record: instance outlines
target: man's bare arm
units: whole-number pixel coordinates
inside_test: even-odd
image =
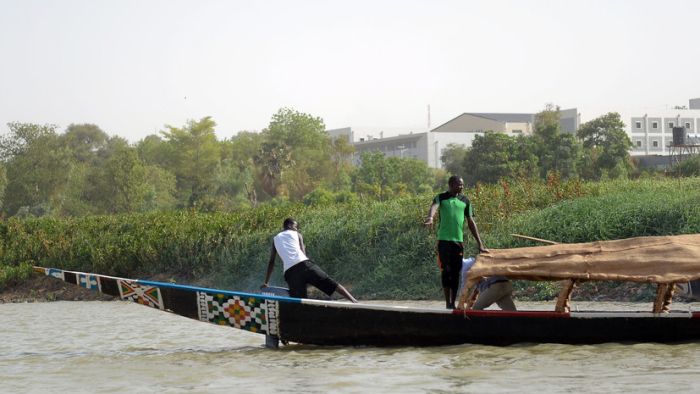
[[[273,240],[272,244],[270,257],[267,270],[265,282],[264,283],[261,287],[269,287],[269,281],[275,265],[275,262],[277,254],[275,246]]]
[[[434,217],[436,213],[438,208],[438,204],[437,203],[433,203],[430,208],[428,213],[428,217],[425,222],[424,221],[423,227],[432,226],[434,221]]]

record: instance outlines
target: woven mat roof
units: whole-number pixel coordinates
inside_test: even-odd
[[[683,283],[700,279],[700,234],[688,234],[690,235],[642,237],[619,240],[572,244],[565,244],[507,249],[492,249],[487,253],[478,255],[474,264],[467,273],[465,287],[472,288],[480,278],[496,275],[502,275],[514,280],[545,281],[571,279],[602,281],[622,281],[656,283]]]

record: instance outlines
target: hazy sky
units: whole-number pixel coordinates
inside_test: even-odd
[[[537,112],[550,102],[563,107],[661,107],[688,104],[688,99],[700,97],[700,1],[616,0],[402,1],[305,1],[17,0],[0,0],[0,133],[7,133],[7,122],[58,124],[61,132],[71,123],[94,123],[107,133],[136,141],[163,129],[166,124],[182,128],[189,119],[214,118],[218,138],[227,138],[242,130],[261,131],[280,108],[286,107],[324,119],[326,127],[427,127],[429,104],[433,128],[465,112]]]

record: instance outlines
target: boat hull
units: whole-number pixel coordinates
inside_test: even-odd
[[[687,312],[666,313],[622,312],[579,312],[567,313],[524,311],[499,311],[453,310],[311,300],[192,287],[174,284],[128,279],[49,268],[35,267],[35,271],[55,279],[143,305],[209,323],[228,326],[280,339],[284,342],[334,346],[438,346],[468,344],[509,345],[519,343],[543,343],[592,344],[610,342],[649,342],[668,343],[700,340],[700,314]]]
[[[677,313],[663,314],[624,312],[557,313],[553,312],[457,311],[442,313],[438,310],[408,309],[404,310],[345,307],[331,307],[321,304],[301,303],[297,304],[280,304],[279,317],[280,338],[289,341],[325,345],[356,346],[360,345],[379,346],[433,346],[466,344],[507,345],[523,343],[593,344],[611,342],[653,342],[668,343],[699,340],[700,318],[696,313]]]

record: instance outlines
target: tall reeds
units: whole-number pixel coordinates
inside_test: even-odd
[[[435,258],[436,230],[421,228],[434,193],[422,196],[378,202],[341,204],[311,207],[300,204],[269,206],[243,212],[205,214],[188,211],[172,211],[144,214],[87,217],[79,219],[12,219],[0,223],[0,291],[7,285],[24,280],[35,265],[134,278],[165,277],[196,285],[256,292],[263,281],[269,257],[271,237],[281,229],[282,221],[291,216],[298,220],[310,258],[359,297],[366,299],[439,299],[441,295],[439,272]],[[522,180],[478,187],[464,192],[473,202],[480,232],[487,248],[506,248],[536,244],[509,236],[515,233],[562,242],[580,242],[641,236],[700,232],[700,178],[685,179],[681,191],[676,180],[613,181],[600,183],[582,183],[576,180],[562,181],[552,176],[546,184]],[[465,255],[475,255],[478,249],[465,227]],[[285,286],[279,261],[272,279],[274,285]]]

